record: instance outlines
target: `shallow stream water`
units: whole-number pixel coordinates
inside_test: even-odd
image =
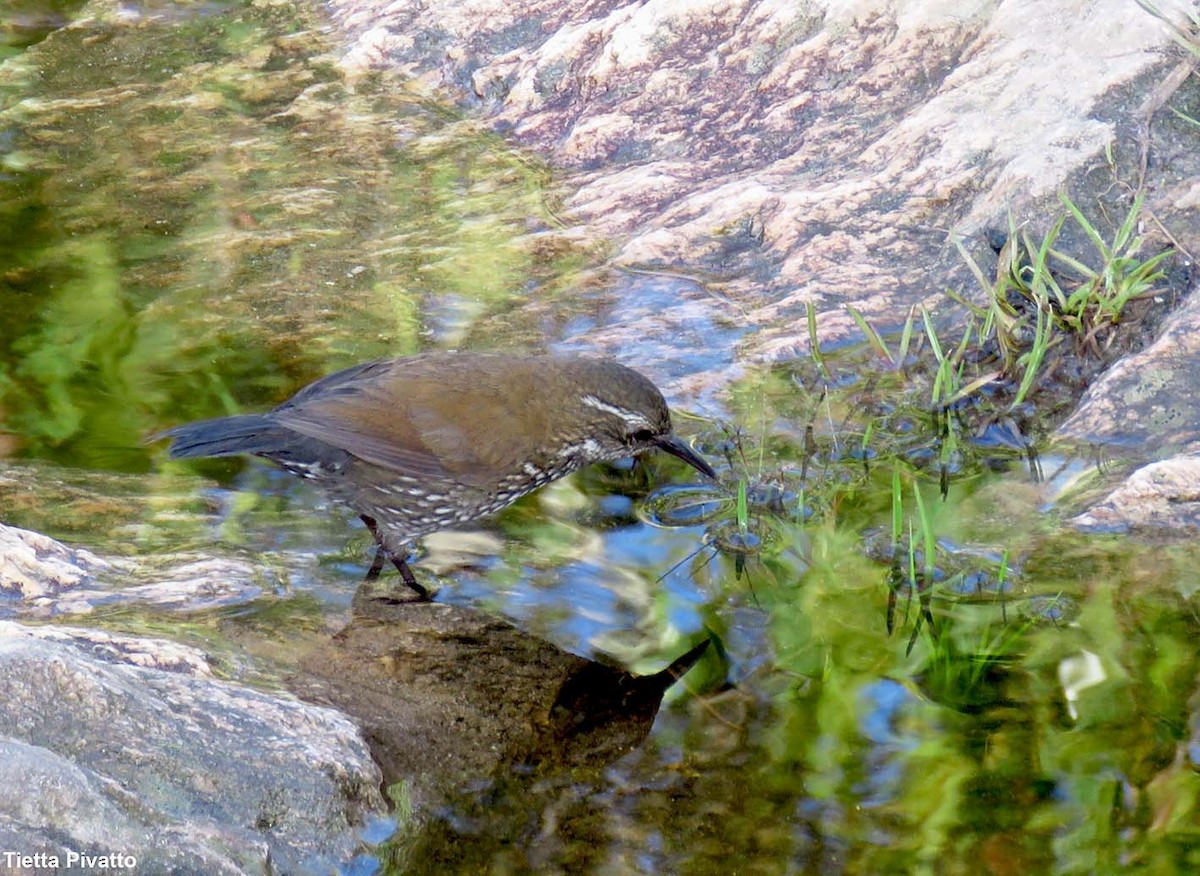
[[[1103,478],[1094,459],[1004,445],[1004,432],[936,422],[914,399],[911,382],[924,366],[885,369],[865,347],[828,352],[825,362],[746,371],[741,382],[702,395],[703,418],[676,404],[678,426],[721,470],[717,486],[667,457],[593,468],[524,500],[484,526],[486,537],[431,539],[416,568],[447,602],[491,612],[569,651],[648,674],[707,637],[714,647],[672,690],[646,743],[600,769],[482,779],[461,788],[413,841],[377,852],[395,872],[898,873],[1191,872],[1200,865],[1200,727],[1195,726],[1200,549],[1192,542],[1145,543],[1121,534],[1081,537],[1064,524],[1065,510]],[[319,375],[360,360],[432,349],[608,350],[664,384],[735,360],[739,322],[694,321],[676,337],[639,336],[638,309],[684,309],[698,282],[605,269],[606,244],[565,234],[550,173],[463,114],[384,74],[350,83],[335,68],[336,39],[309,4],[159,3],[86,7],[91,20],[8,43],[0,79],[0,519],[100,553],[145,558],[199,551],[252,560],[262,579],[215,604],[168,610],[118,602],[66,620],[201,643],[229,677],[270,687],[295,672],[300,656],[344,625],[371,550],[355,518],[292,477],[243,460],[172,464],[145,436],[185,420],[267,408]]]

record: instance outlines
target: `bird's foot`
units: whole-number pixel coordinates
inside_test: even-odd
[[[376,539],[377,549],[371,565],[364,578],[364,583],[371,583],[378,579],[386,561],[390,559],[399,572],[403,581],[410,589],[416,593],[420,601],[430,601],[432,596],[429,590],[419,583],[407,563],[407,559],[394,554],[381,544],[374,521],[364,517],[364,522],[371,521],[366,524]]]

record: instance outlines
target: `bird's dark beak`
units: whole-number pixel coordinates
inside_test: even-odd
[[[716,472],[701,456],[679,438],[673,435],[669,435],[656,439],[655,444],[662,450],[684,461],[708,477],[716,480]]]

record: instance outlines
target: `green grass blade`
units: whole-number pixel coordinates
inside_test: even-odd
[[[969,396],[983,387],[997,380],[1004,375],[1002,370],[994,370],[980,376],[963,386],[949,398],[944,402],[947,406],[952,405],[964,398]]]
[[[1114,237],[1112,247],[1112,254],[1123,253],[1126,249],[1133,242],[1141,212],[1143,200],[1143,196],[1140,192],[1135,198],[1121,226]]]
[[[944,293],[948,297],[952,300],[968,309],[975,318],[981,319],[985,319],[990,310],[976,305],[963,297],[954,289],[947,288]],[[991,295],[991,291],[989,289],[989,299]]]
[[[988,280],[976,261],[966,249],[959,237],[955,236],[952,241],[986,296],[991,297],[993,293],[994,283]],[[976,307],[956,296],[951,296],[969,308]]]
[[[902,332],[898,354],[898,364],[902,367],[907,358],[912,336],[915,314],[915,305],[910,307]]]
[[[1062,216],[1055,223],[1037,248],[1030,274],[1029,294],[1036,301],[1043,297],[1048,297],[1047,293],[1053,294],[1060,309],[1066,309],[1066,296],[1051,275],[1048,263],[1053,246],[1067,217]],[[1027,238],[1026,247],[1031,253],[1035,252],[1031,242]]]
[[[1200,127],[1200,120],[1193,117],[1172,107],[1171,112],[1183,120],[1195,126]]]
[[[908,550],[907,554],[908,562],[908,577],[910,582],[916,584],[915,541],[911,517],[908,522]]]
[[[961,365],[970,346],[972,337],[976,327],[976,321],[974,317],[971,317],[966,325],[963,336],[950,358],[952,362]]]
[[[1097,277],[1099,273],[1086,264],[1057,249],[1050,248],[1047,253],[1058,261],[1075,270],[1087,278]]]
[[[913,490],[922,536],[924,551],[923,571],[927,582],[931,582],[933,574],[936,568],[935,556],[936,548],[936,540],[933,530],[932,521],[927,511],[917,483],[914,479]]]
[[[1030,350],[1018,360],[1019,364],[1023,363],[1024,369],[1021,382],[1013,402],[1014,407],[1022,404],[1038,375],[1039,369],[1045,354],[1052,344],[1050,330],[1051,326],[1047,312],[1049,305],[1043,302],[1038,302],[1034,342]]]
[[[825,380],[829,381],[829,375],[820,347],[817,331],[815,306],[810,300],[806,305],[806,311],[808,334],[810,342],[810,354],[817,365],[819,371]]]
[[[922,306],[921,311],[923,321],[926,335],[930,342],[931,347],[939,364],[945,360],[945,356],[935,329],[932,323],[932,319],[927,309]]]
[[[949,383],[948,371],[949,373],[949,363],[945,359],[941,359],[935,377],[931,392],[930,402],[932,407],[937,408],[939,405],[939,401],[947,391],[943,388]]]
[[[868,341],[893,367],[896,362],[886,344],[876,331],[869,324],[859,311],[850,305],[846,305],[846,308],[866,337]]]
[[[1075,220],[1077,225],[1083,230],[1101,255],[1103,261],[1108,261],[1111,257],[1111,252],[1103,237],[1099,232],[1086,218],[1078,208],[1065,193],[1060,193],[1059,198]]]
[[[892,495],[892,552],[894,557],[898,548],[903,529],[903,507],[902,490],[899,461],[893,463],[891,491]]]

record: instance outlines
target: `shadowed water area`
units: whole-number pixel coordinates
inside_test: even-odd
[[[501,767],[437,782],[438,806],[419,815],[415,832],[375,835],[369,853],[393,872],[815,873],[1192,871],[1197,861],[1200,731],[1193,721],[1200,668],[1196,540],[1147,542],[1120,533],[1080,536],[1063,522],[1104,485],[1105,458],[1048,451],[1043,438],[1069,408],[1071,387],[1050,387],[1011,417],[966,400],[931,413],[927,389],[937,368],[928,343],[890,361],[865,343],[773,368],[745,368],[737,384],[679,393],[684,378],[728,364],[745,330],[732,306],[726,320],[693,319],[680,292],[703,285],[681,274],[609,270],[609,242],[571,235],[548,170],[460,112],[384,72],[346,80],[318,9],[302,4],[150,3],[86,6],[87,19],[55,30],[76,8],[13,18],[0,58],[0,520],[130,564],[100,574],[96,599],[42,611],[5,596],[0,617],[165,637],[202,647],[227,678],[341,705],[364,724],[403,823],[411,790],[433,793],[406,770],[439,743],[412,754],[374,713],[415,673],[380,636],[407,620],[392,606],[394,577],[360,591],[373,546],[354,515],[297,479],[254,460],[173,462],[145,437],[182,421],[271,408],[320,375],[366,359],[440,349],[598,352],[614,355],[665,387],[679,431],[719,469],[717,485],[664,454],[589,468],[520,501],[471,532],[427,539],[413,567],[452,610],[479,610],[462,636],[488,642],[495,617],[562,650],[542,651],[520,639],[530,662],[578,661],[570,685]],[[564,698],[585,696],[604,671],[661,678],[629,693],[622,708],[654,721],[648,736],[622,726],[619,706],[557,736]],[[239,563],[224,587],[178,601],[127,596],[185,557]],[[672,336],[638,334],[637,313],[679,310]],[[525,692],[521,678],[462,694],[481,703]],[[665,668],[706,641],[699,663],[678,681]],[[554,747],[565,737],[588,740],[589,756]],[[455,673],[436,679],[452,700]]]

